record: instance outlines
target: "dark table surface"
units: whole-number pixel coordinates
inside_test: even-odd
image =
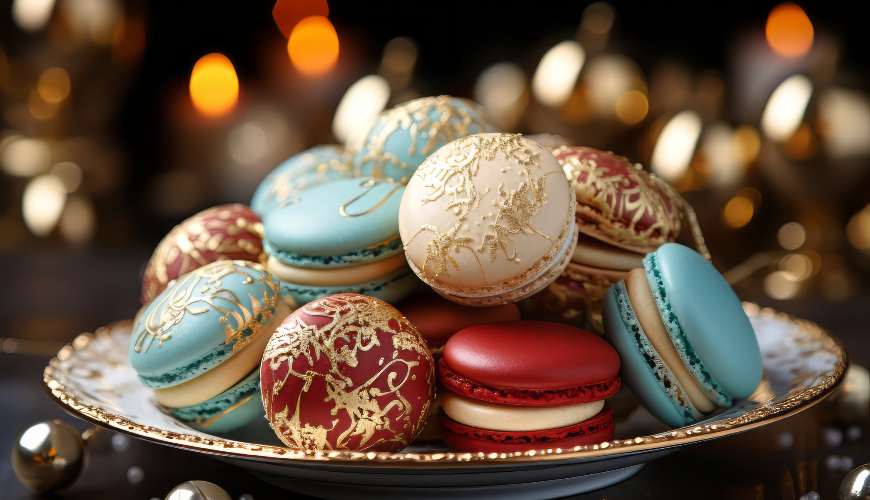
[[[0,303],[7,304],[0,312],[0,337],[32,340],[7,354],[0,343],[0,445],[0,499],[36,498],[17,481],[9,463],[10,451],[17,434],[40,420],[61,419],[84,431],[89,425],[66,414],[43,393],[41,378],[52,348],[114,320],[133,317],[137,309],[138,277],[145,252],[97,252],[39,251],[5,256],[4,261],[22,263],[6,268],[7,282],[16,284],[16,290],[0,292]],[[717,499],[795,499],[815,490],[821,499],[835,499],[839,484],[850,469],[870,461],[870,428],[866,393],[859,397],[857,407],[840,393],[798,415],[746,433],[687,447],[649,464],[633,478],[612,487],[575,497],[579,499],[694,498]],[[81,478],[72,487],[49,498],[80,499],[162,499],[177,483],[198,478],[221,485],[235,499],[247,493],[256,500],[306,497],[274,488],[240,469],[199,454],[149,443],[104,431],[89,441],[89,463]],[[861,295],[835,304],[811,298],[780,302],[766,301],[749,290],[742,297],[819,323],[842,339],[854,365],[866,367],[870,358],[870,340],[864,326],[870,295]]]

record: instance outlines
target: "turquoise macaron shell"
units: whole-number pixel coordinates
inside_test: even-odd
[[[214,368],[255,339],[273,320],[279,295],[279,280],[257,264],[240,261],[217,261],[179,277],[138,314],[128,354],[129,360],[144,385],[153,388],[172,387],[194,378]]]
[[[690,370],[708,391],[715,390],[720,396],[719,406],[729,406],[732,399],[745,399],[752,395],[762,378],[762,359],[754,330],[737,296],[719,272],[698,253],[682,245],[669,243],[644,258],[646,273],[661,315],[679,353]]]
[[[315,185],[353,175],[352,169],[349,163],[349,155],[342,146],[334,145],[320,145],[307,150],[284,161],[269,173],[257,187],[250,204],[250,208],[261,217],[282,204],[292,199],[297,194]]]
[[[700,415],[685,397],[681,398],[676,389],[679,385],[666,368],[664,374],[661,362],[636,319],[625,290],[624,281],[620,282],[610,288],[602,300],[602,308],[605,336],[619,354],[621,362],[620,378],[632,391],[644,407],[660,421],[675,428],[694,423],[699,419]]]
[[[234,430],[252,421],[258,417],[266,416],[260,395],[260,372],[258,367],[250,374],[233,386],[217,396],[199,404],[170,410],[171,414],[191,427],[195,429],[214,434],[218,434]]]
[[[444,145],[467,135],[498,131],[487,120],[483,108],[472,101],[445,96],[421,98],[398,105],[381,113],[367,135],[362,147],[353,157],[354,168],[365,176],[384,177],[406,184],[416,170],[429,155]]]
[[[293,299],[297,307],[322,297],[340,293],[352,293],[371,296],[392,304],[397,303],[415,291],[422,282],[416,276],[408,266],[403,266],[381,277],[362,283],[338,286],[323,287],[311,286],[303,286],[285,282],[281,282],[281,292],[284,300]]]
[[[263,222],[265,232],[264,249],[285,264],[301,267],[326,268],[360,264],[383,259],[402,252],[401,242],[398,237],[398,212],[405,186],[384,180],[365,178],[342,179],[314,186],[294,197],[293,202],[276,209],[266,215]]]

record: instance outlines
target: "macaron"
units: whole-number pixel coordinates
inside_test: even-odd
[[[458,332],[445,345],[440,367],[440,377],[447,390],[444,395],[440,417],[443,438],[451,447],[459,451],[509,453],[537,449],[596,444],[613,438],[613,414],[603,400],[614,395],[620,386],[619,372],[620,360],[615,350],[603,339],[587,331],[561,324],[529,321],[513,321],[474,326]]]
[[[434,391],[434,363],[426,345],[412,324],[390,305],[378,299],[356,294],[339,294],[318,299],[301,307],[285,320],[269,342],[262,359],[260,372],[263,404],[272,429],[284,443],[294,449],[372,451],[396,452],[404,448],[419,434],[426,421]]]
[[[290,201],[270,212],[264,217],[266,267],[281,280],[283,298],[294,308],[320,297],[340,293],[355,293],[373,296],[391,302],[400,300],[413,290],[418,282],[406,263],[398,233],[398,212],[404,186],[387,180],[365,177],[337,180],[313,186],[293,197]]]
[[[218,395],[199,404],[180,408],[173,408],[169,410],[172,415],[194,429],[215,434],[225,433],[236,429],[265,415],[263,406],[260,399],[260,373],[258,368],[229,389]]]
[[[647,410],[662,422],[673,428],[696,423],[718,409],[730,407],[734,401],[750,397],[761,381],[762,367],[760,351],[754,331],[739,299],[718,271],[700,254],[680,244],[666,244],[644,258],[644,268],[633,270],[608,291],[602,303],[603,318],[606,337],[618,351],[622,360],[621,376]]]
[[[449,142],[473,134],[496,131],[482,107],[473,101],[449,96],[419,98],[396,106],[381,113],[366,136],[359,151],[354,155],[353,164],[359,175],[390,179],[404,185],[429,155]]]
[[[545,288],[560,275],[570,260],[576,244],[575,201],[574,194],[557,160],[546,148],[518,134],[478,134],[463,138],[446,145],[431,155],[412,177],[402,198],[399,216],[399,229],[407,260],[417,276],[444,297],[464,305],[489,306],[518,301]]]
[[[217,430],[243,424],[249,408],[228,419],[227,415],[235,412],[245,404],[238,404],[251,394],[251,381],[271,334],[291,311],[279,298],[279,282],[258,263],[225,260],[211,263],[178,278],[137,314],[128,355],[131,364],[143,384],[153,389],[155,401],[184,420],[203,426],[207,422]]]
[[[257,187],[250,204],[251,210],[261,216],[289,201],[303,191],[315,185],[342,178],[355,176],[350,161],[352,155],[339,145],[319,145],[291,157],[283,162],[270,172]]]
[[[200,212],[185,220],[173,229],[157,246],[147,264],[143,274],[141,302],[146,304],[163,291],[171,281],[195,269],[218,260],[235,260],[258,261],[262,252],[263,229],[260,217],[245,205],[232,204],[213,207]]]

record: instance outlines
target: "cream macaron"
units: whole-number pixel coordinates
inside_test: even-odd
[[[572,257],[576,243],[575,196],[559,163],[548,149],[519,134],[478,134],[459,139],[440,148],[421,165],[407,185],[399,211],[399,230],[409,265],[420,278],[443,296],[458,303],[475,306],[490,306],[520,300],[544,288],[559,276]]]

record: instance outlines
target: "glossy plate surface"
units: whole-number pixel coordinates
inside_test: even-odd
[[[635,474],[643,464],[680,446],[749,430],[778,420],[812,406],[831,393],[843,378],[847,363],[847,355],[838,339],[813,323],[744,303],[760,345],[764,368],[764,380],[750,400],[737,402],[733,407],[694,426],[667,431],[637,404],[630,394],[610,400],[616,415],[616,440],[599,444],[568,449],[538,450],[512,454],[453,453],[441,442],[415,444],[399,454],[292,450],[280,445],[264,422],[256,423],[260,427],[229,440],[189,428],[155,405],[151,391],[139,381],[126,356],[132,328],[127,320],[81,335],[62,349],[44,371],[44,385],[49,396],[69,413],[84,420],[149,441],[215,455],[243,467],[266,480],[300,492],[333,498],[352,496],[358,498],[418,495],[421,499],[449,495],[454,498],[503,498],[507,486],[525,492],[523,498],[553,498],[607,486]]]

